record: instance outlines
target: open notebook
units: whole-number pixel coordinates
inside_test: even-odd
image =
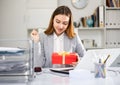
[[[60,73],[69,74],[69,71],[74,69],[74,67],[66,67],[64,68],[50,68],[51,71],[54,72]]]

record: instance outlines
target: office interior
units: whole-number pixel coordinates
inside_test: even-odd
[[[9,42],[9,40],[16,40],[15,42],[18,40],[26,40],[30,39],[30,33],[33,29],[37,29],[39,32],[43,32],[47,27],[49,22],[50,17],[55,8],[59,6],[64,5],[68,6],[71,10],[73,14],[73,19],[74,23],[75,31],[80,37],[87,51],[91,50],[108,49],[118,49],[119,51],[120,45],[120,40],[119,36],[120,32],[120,6],[111,7],[108,8],[106,5],[107,0],[79,0],[84,3],[82,4],[87,3],[85,7],[81,8],[76,8],[72,3],[72,1],[79,1],[77,0],[0,0],[0,43],[2,39],[3,40],[8,40],[5,42]],[[84,77],[84,78],[77,77],[76,81],[72,78],[76,78],[76,76],[71,76],[73,77],[69,78],[69,75],[63,74],[53,74],[55,75],[49,74],[49,73],[48,69],[43,69],[43,72],[30,75],[34,75],[35,78],[33,78],[32,83],[17,83],[15,84],[24,85],[28,85],[26,84],[34,85],[39,84],[48,85],[77,85],[81,83],[81,84],[88,85],[97,85],[99,81],[100,85],[119,85],[120,83],[119,81],[120,77],[120,69],[117,70],[117,76],[114,75],[114,76],[106,78],[95,78],[88,77],[89,73],[86,76],[89,78]],[[87,17],[88,20],[90,16],[94,14],[98,6],[104,6],[104,10],[103,11],[104,13],[102,17],[104,24],[104,26],[89,26],[89,23],[87,26],[83,26],[81,19]],[[10,46],[19,45],[26,46],[26,42],[24,45],[20,43],[14,44],[16,43],[7,43],[7,45],[10,44]],[[119,5],[120,5],[120,0],[109,0],[112,1],[118,1]],[[9,85],[8,82],[5,81],[6,85]],[[79,74],[83,77],[84,75]],[[13,82],[10,84],[13,85]],[[34,77],[33,76],[29,76],[32,77]],[[89,82],[84,82],[87,81]]]

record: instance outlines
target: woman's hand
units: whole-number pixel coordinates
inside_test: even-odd
[[[76,54],[77,56],[77,61],[76,62],[72,62],[72,66],[75,67],[78,63],[79,61],[80,63],[80,58],[78,54]]]
[[[38,34],[37,30],[33,29],[31,33],[31,37],[34,41],[35,42],[39,42],[39,32]]]

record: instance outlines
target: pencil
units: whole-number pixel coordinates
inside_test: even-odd
[[[109,54],[103,63],[105,64],[108,59],[110,56]]]

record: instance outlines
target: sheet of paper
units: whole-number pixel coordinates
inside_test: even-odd
[[[16,52],[25,51],[23,49],[11,47],[0,47],[0,52]]]

